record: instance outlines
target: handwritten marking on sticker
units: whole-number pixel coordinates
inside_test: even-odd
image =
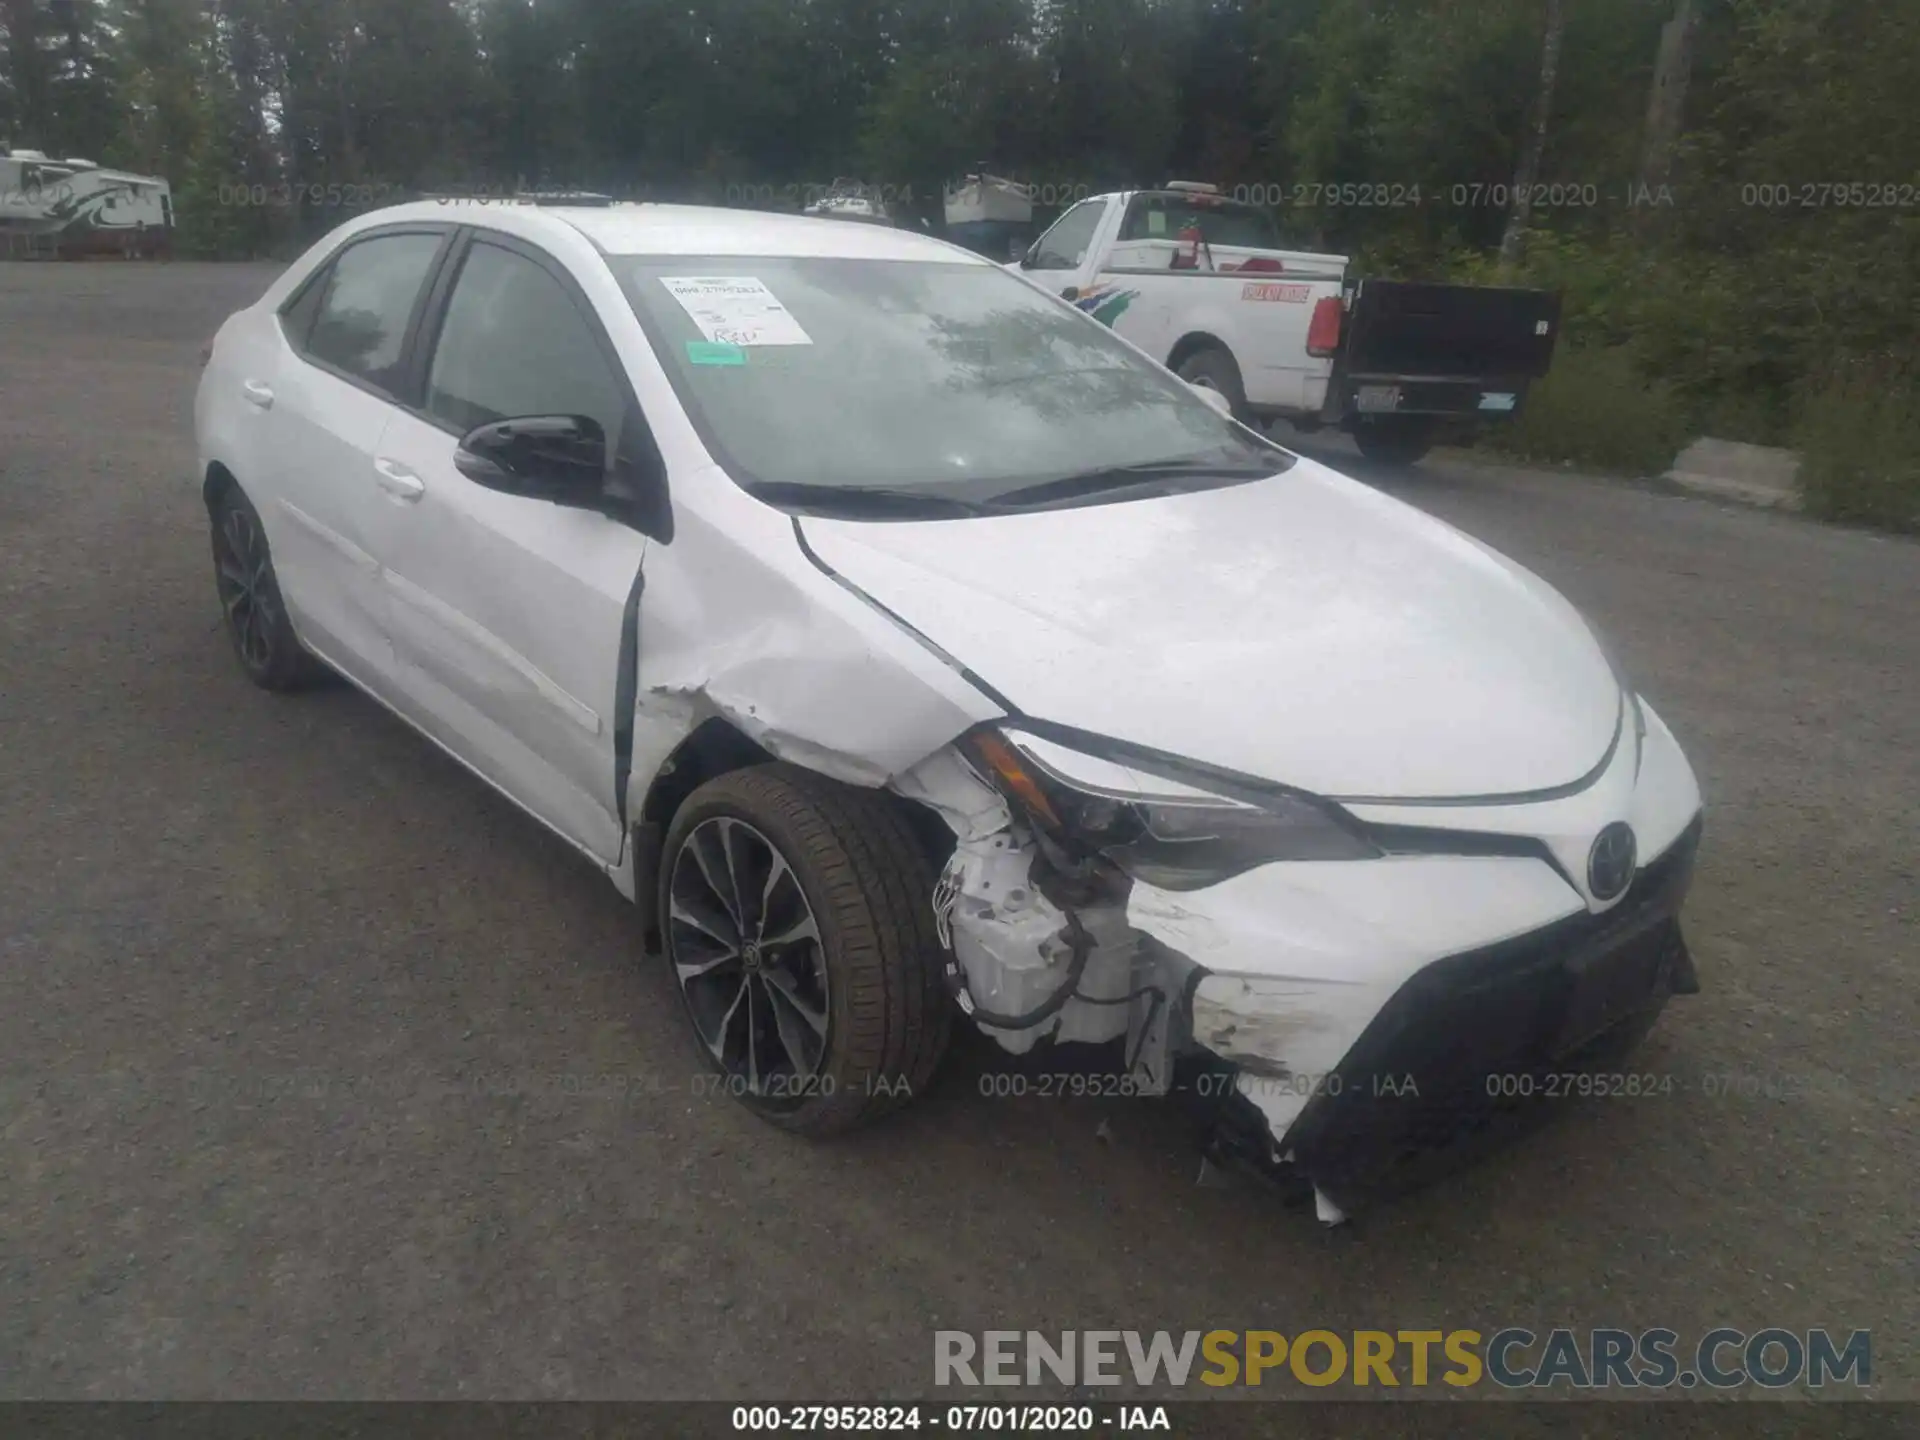
[[[745,349],[736,344],[706,341],[686,341],[686,352],[690,363],[696,366],[744,366],[748,362]]]
[[[757,277],[668,277],[661,277],[660,283],[672,294],[710,342],[741,347],[807,345],[814,343],[797,321]]]
[[[1311,286],[1301,284],[1289,284],[1248,282],[1242,287],[1242,301],[1303,304],[1311,297]]]

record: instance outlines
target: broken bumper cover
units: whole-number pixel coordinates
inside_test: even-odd
[[[1351,968],[1340,982],[1276,975],[1206,974],[1194,986],[1190,1004],[1193,1041],[1234,1069],[1234,1095],[1223,1114],[1224,1137],[1257,1161],[1291,1165],[1343,1209],[1418,1185],[1466,1161],[1550,1111],[1541,1098],[1569,1088],[1561,1076],[1611,1067],[1638,1043],[1669,996],[1698,989],[1677,919],[1691,878],[1702,823],[1696,818],[1662,854],[1641,870],[1625,898],[1599,915],[1582,908],[1532,926],[1501,926],[1510,937],[1491,944],[1441,945],[1440,958],[1408,964],[1393,915],[1440,935],[1499,904],[1514,914],[1544,903],[1564,907],[1570,892],[1542,864],[1502,858],[1399,861],[1398,883],[1374,896],[1380,908],[1344,915],[1331,906],[1321,937],[1331,944],[1345,919],[1378,942],[1369,974]],[[1297,900],[1287,934],[1264,937],[1276,947],[1301,943]],[[1335,968],[1306,957],[1299,970]],[[1149,913],[1135,922],[1163,929]]]
[[[1552,1099],[1582,1093],[1567,1077],[1613,1072],[1644,1036],[1669,996],[1698,990],[1677,916],[1690,881],[1701,831],[1697,820],[1670,851],[1643,871],[1623,902],[1602,915],[1578,914],[1538,932],[1434,963],[1398,990],[1298,1115],[1282,1142],[1298,1167],[1342,1209],[1415,1187],[1522,1130],[1551,1112]]]
[[[1418,1185],[1545,1116],[1572,1074],[1616,1070],[1671,996],[1699,988],[1678,924],[1701,836],[1700,790],[1664,723],[1644,706],[1645,744],[1589,793],[1537,808],[1526,818],[1545,855],[1398,855],[1362,866],[1273,866],[1202,894],[1178,897],[1136,889],[1129,906],[1133,923],[1201,966],[1189,1000],[1192,1042],[1235,1072],[1222,1134],[1259,1160],[1302,1172],[1340,1209]],[[1625,812],[1647,848],[1628,894],[1605,909],[1588,903],[1567,876],[1606,816]],[[1489,831],[1518,816],[1479,810],[1460,823]]]

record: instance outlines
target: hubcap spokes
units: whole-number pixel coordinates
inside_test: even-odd
[[[257,526],[243,509],[228,510],[219,532],[220,546],[216,557],[218,590],[231,631],[244,662],[253,670],[264,670],[271,664],[274,627],[278,614],[267,549]]]
[[[797,877],[772,843],[752,826],[729,817],[715,817],[696,826],[676,856],[670,880],[666,946],[700,1038],[728,1075],[739,1079],[753,1095],[800,1099],[824,1060],[829,1020],[828,979],[818,926]]]

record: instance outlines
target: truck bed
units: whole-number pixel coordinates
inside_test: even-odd
[[[1249,247],[1213,246],[1201,250],[1199,268],[1179,273],[1210,275],[1228,274],[1263,275],[1305,280],[1337,279],[1344,275],[1347,259],[1343,256]],[[1137,271],[1172,272],[1174,259],[1183,247],[1173,238],[1154,238],[1120,242],[1113,246],[1103,270],[1114,273]]]

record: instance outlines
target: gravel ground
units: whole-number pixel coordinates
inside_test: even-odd
[[[0,266],[0,1397],[659,1397],[869,1399],[931,1391],[931,1329],[1638,1327],[1872,1327],[1878,1392],[1917,1398],[1916,965],[1920,950],[1920,546],[1618,486],[1442,459],[1385,486],[1532,565],[1596,618],[1691,752],[1710,800],[1710,825],[1689,922],[1704,994],[1670,1007],[1639,1068],[1675,1077],[1669,1096],[1589,1102],[1531,1141],[1440,1187],[1331,1234],[1251,1180],[1198,1184],[1195,1139],[1180,1112],[1148,1101],[983,1098],[990,1053],[966,1047],[935,1094],[881,1129],[826,1146],[792,1140],[689,1088],[693,1060],[663,974],[639,963],[632,914],[601,876],[382,711],[344,687],[289,701],[249,688],[220,636],[189,432],[198,347],[272,272],[186,265]],[[1315,451],[1366,474],[1339,446]]]

